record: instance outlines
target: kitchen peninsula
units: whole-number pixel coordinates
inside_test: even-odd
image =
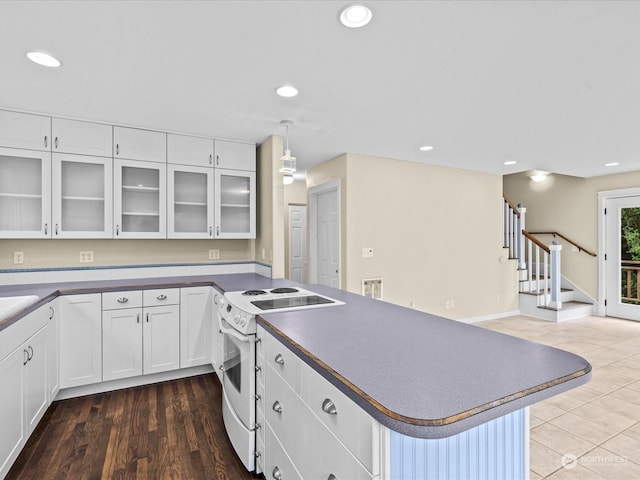
[[[319,285],[305,285],[309,290],[341,300],[346,305],[295,312],[267,313],[258,316],[257,362],[261,368],[263,396],[257,403],[263,418],[258,440],[262,449],[259,461],[267,478],[315,478],[316,472],[323,472],[323,478],[528,478],[528,406],[589,381],[591,366],[582,357],[554,348]],[[0,339],[34,309],[61,295],[132,289],[138,290],[206,286],[222,291],[275,287],[292,284],[252,274],[234,274],[193,277],[122,280],[76,284],[0,287],[0,296],[35,294],[41,299],[0,324]],[[326,439],[328,444],[308,450],[305,442]],[[318,450],[337,453],[334,462]]]

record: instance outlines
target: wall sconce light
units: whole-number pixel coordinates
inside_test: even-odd
[[[550,174],[550,172],[540,171],[533,171],[529,176],[529,177],[533,182],[538,183],[543,182]]]

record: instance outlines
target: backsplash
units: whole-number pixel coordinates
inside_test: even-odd
[[[254,273],[271,278],[271,265],[252,261],[241,261],[237,262],[197,263],[127,265],[92,267],[15,269],[0,269],[0,285],[7,285],[80,281],[93,281],[119,279],[150,278],[196,275],[212,275],[242,273]]]

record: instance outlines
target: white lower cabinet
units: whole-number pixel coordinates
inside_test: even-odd
[[[101,314],[101,293],[87,294],[63,296],[58,298],[59,324],[59,334],[60,388],[67,388],[96,383],[102,381],[102,337]]]
[[[211,363],[211,355],[212,339],[211,328],[213,320],[212,301],[212,287],[208,286],[180,288],[180,367],[184,368],[207,364]]]
[[[2,384],[0,391],[0,423],[2,430],[0,437],[0,479],[4,477],[19,454],[22,448],[44,414],[49,403],[47,376],[47,353],[49,329],[48,320],[48,310],[45,306],[28,315],[0,333],[0,380]]]
[[[50,404],[54,400],[57,395],[60,388],[59,373],[59,322],[58,299],[54,299],[45,307],[48,312],[49,323],[49,327],[47,350],[47,371],[48,399]]]
[[[263,338],[266,367],[264,393],[265,402],[258,401],[258,410],[262,406],[266,420],[264,447],[266,460],[264,473],[267,479],[296,478],[370,480],[378,474],[379,467],[374,466],[374,420],[277,340],[259,327],[258,337]],[[258,434],[258,446],[261,439]]]
[[[180,313],[178,289],[156,289],[158,290],[111,292],[103,294],[102,334],[103,350],[103,380],[107,381],[178,369],[180,357]],[[124,305],[131,308],[117,308]]]

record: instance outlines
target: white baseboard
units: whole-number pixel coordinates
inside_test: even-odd
[[[512,311],[502,312],[474,317],[471,317],[463,319],[456,319],[463,323],[476,323],[504,318],[514,316],[521,315],[520,310],[514,310]]]
[[[154,374],[139,376],[75,387],[60,390],[54,401],[61,400],[111,391],[172,380],[214,372],[213,367],[209,364],[204,365]]]

